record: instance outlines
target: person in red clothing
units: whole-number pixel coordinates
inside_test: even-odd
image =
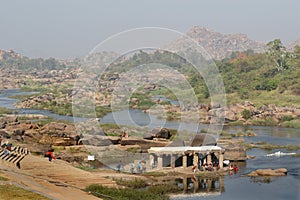
[[[54,155],[53,156],[54,149],[51,149],[47,151],[45,155],[46,158],[47,156],[50,162],[53,160],[51,159],[56,159]]]
[[[233,169],[236,174],[239,170],[238,166],[236,165],[234,165]]]

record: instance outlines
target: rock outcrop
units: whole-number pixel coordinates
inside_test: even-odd
[[[230,56],[234,52],[241,52],[249,50],[252,50],[257,53],[264,52],[266,48],[266,45],[260,42],[249,39],[246,34],[224,34],[208,29],[204,27],[194,26],[189,30],[186,34],[197,42],[201,46],[202,46],[207,53],[214,59],[222,59]],[[184,41],[180,38],[167,45],[174,49],[178,49],[180,52],[180,47],[185,45],[181,43]]]
[[[287,45],[287,50],[290,51],[294,51],[294,49],[296,46],[300,46],[300,37],[299,39]]]
[[[248,176],[252,177],[263,176],[286,176],[287,174],[287,169],[285,168],[279,168],[277,169],[273,169],[275,170],[269,169],[259,169],[248,174]]]

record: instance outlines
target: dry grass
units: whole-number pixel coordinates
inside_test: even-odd
[[[34,193],[13,185],[5,184],[7,185],[0,185],[0,200],[10,199],[17,200],[49,200],[49,198],[47,198],[39,194]]]

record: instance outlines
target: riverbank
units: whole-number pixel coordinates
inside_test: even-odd
[[[194,119],[187,116],[195,116],[190,114],[189,111],[181,111],[180,107],[176,104],[158,102],[164,111],[164,113],[148,110],[148,108],[143,105],[139,107],[139,104],[133,105],[130,104],[130,107],[156,116],[156,117],[170,121],[176,121],[191,122],[209,124],[209,123],[216,124],[222,123],[218,120],[224,119],[225,125],[248,125],[271,126],[276,126],[292,128],[300,128],[300,107],[294,106],[277,106],[273,104],[265,105],[257,107],[252,103],[246,100],[245,102],[228,105],[225,107],[221,107],[218,105],[202,104],[197,107],[197,113],[200,114],[199,122]],[[60,90],[58,88],[56,93],[43,93],[39,95],[35,94],[27,95],[16,95],[12,98],[16,98],[20,100],[15,106],[19,108],[48,110],[56,114],[63,115],[73,116],[72,111],[72,94],[65,94],[65,87]],[[95,116],[101,118],[111,112],[108,102],[110,98],[108,97],[103,103],[95,102]],[[149,101],[149,105],[153,105],[157,104],[157,100],[153,99]],[[133,101],[140,102],[141,101],[133,97]],[[90,116],[75,116],[78,117],[92,117]],[[78,115],[81,112],[77,112]]]
[[[221,192],[218,190],[212,190],[206,187],[202,188],[210,183],[216,189],[223,180],[224,187],[231,184],[228,180],[233,177],[237,177],[260,168],[275,168],[286,167],[288,171],[288,179],[292,179],[290,174],[298,174],[295,167],[299,161],[299,157],[291,157],[286,157],[276,160],[276,158],[269,157],[265,157],[263,152],[273,152],[280,148],[288,147],[285,152],[289,150],[299,152],[296,148],[291,148],[291,145],[296,145],[299,140],[294,138],[290,140],[287,138],[281,138],[282,143],[286,140],[289,144],[275,145],[271,148],[267,149],[256,146],[248,150],[247,154],[255,156],[253,159],[239,164],[240,171],[236,174],[227,176],[228,172],[220,173],[220,174],[196,172],[196,175],[192,172],[191,167],[185,170],[180,168],[176,169],[178,171],[173,171],[169,168],[165,168],[161,171],[147,172],[141,175],[137,174],[130,175],[128,172],[124,173],[119,173],[115,171],[108,170],[100,171],[105,177],[109,177],[116,181],[118,179],[129,180],[133,180],[136,178],[147,180],[147,184],[157,186],[159,192],[163,188],[161,185],[167,182],[171,184],[171,186],[165,186],[172,189],[172,190],[164,189],[163,190],[167,197],[169,193],[178,194],[170,197],[177,199],[180,198],[185,190],[194,195],[194,190],[196,199],[197,194],[204,192],[204,195],[209,194],[209,191],[216,191],[212,194],[217,194],[223,196],[223,193],[228,194],[228,189],[221,188]],[[13,130],[20,130],[20,126],[24,128],[25,132],[23,136],[24,141],[19,144],[24,146],[29,141],[30,135],[37,137],[38,130],[35,134],[34,132],[35,128],[40,131],[46,134],[51,132],[52,137],[67,130],[72,130],[70,124],[54,123],[53,122],[44,124],[41,126],[36,126],[35,123],[39,123],[38,121],[29,123],[30,119],[23,119],[21,120],[15,119],[8,123],[7,123],[7,130],[12,130],[9,134],[15,134]],[[97,170],[91,169],[91,165],[87,161],[85,165],[83,160],[79,159],[81,154],[81,158],[86,158],[89,154],[88,152],[84,152],[84,146],[80,145],[63,146],[55,146],[55,154],[71,164],[94,173],[98,173]],[[246,142],[264,139],[263,138],[257,126],[252,132],[256,133],[251,136],[246,131],[243,135],[236,133],[241,132],[236,129],[232,130],[225,130],[229,132],[224,136],[228,137],[228,134],[232,134],[236,137],[229,139],[232,143],[236,143],[234,139],[239,135],[240,140]],[[199,184],[199,188],[195,190],[193,179],[192,179],[195,175]],[[112,132],[117,131],[115,126],[106,125],[109,131]],[[32,143],[28,143],[28,148],[32,148],[36,142]],[[250,179],[237,180],[247,183]],[[288,134],[281,130],[281,134],[288,136]],[[259,143],[256,145],[265,145],[269,145],[266,143]],[[262,153],[258,154],[258,150],[262,151]],[[57,141],[64,141],[60,139],[57,138]],[[14,146],[19,143],[13,142]],[[274,142],[268,138],[267,141]],[[224,178],[221,181],[218,177]],[[186,182],[187,187],[183,187]],[[294,144],[290,142],[294,140]],[[81,166],[77,164],[81,162]],[[186,176],[186,180],[182,178]],[[233,127],[225,127],[228,128],[235,128]],[[34,148],[32,153],[35,153]],[[272,182],[272,177],[269,181]],[[173,191],[174,187],[177,189]],[[274,133],[271,129],[270,132]],[[266,133],[265,129],[263,132]],[[291,161],[285,160],[290,159]],[[285,129],[286,131],[290,129]],[[119,189],[113,191],[118,191]]]

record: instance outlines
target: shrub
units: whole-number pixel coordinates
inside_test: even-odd
[[[0,116],[6,114],[11,114],[14,112],[11,110],[6,108],[0,107]]]
[[[281,125],[282,127],[293,128],[300,128],[300,120],[294,119],[295,120],[287,121],[283,122]]]
[[[283,116],[281,119],[281,123],[282,122],[290,121],[294,119],[294,117],[289,115],[285,115],[287,116]]]
[[[241,112],[242,117],[247,120],[251,118],[251,112],[249,110],[245,109]]]
[[[169,198],[166,194],[167,190],[161,189],[159,189],[159,187],[152,186],[146,189],[142,189],[124,188],[116,189],[118,188],[110,188],[95,184],[94,184],[87,187],[86,190],[92,192],[92,194],[103,199],[126,200],[142,200],[140,199],[147,200],[168,200]]]
[[[146,181],[142,179],[136,178],[132,180],[131,180],[115,179],[116,183],[119,185],[125,186],[129,188],[139,189],[140,188],[145,188],[147,185]]]
[[[268,91],[275,90],[277,87],[278,86],[277,81],[276,81],[272,79],[270,80],[265,80],[260,84],[256,86],[256,89],[259,90],[266,90]]]

